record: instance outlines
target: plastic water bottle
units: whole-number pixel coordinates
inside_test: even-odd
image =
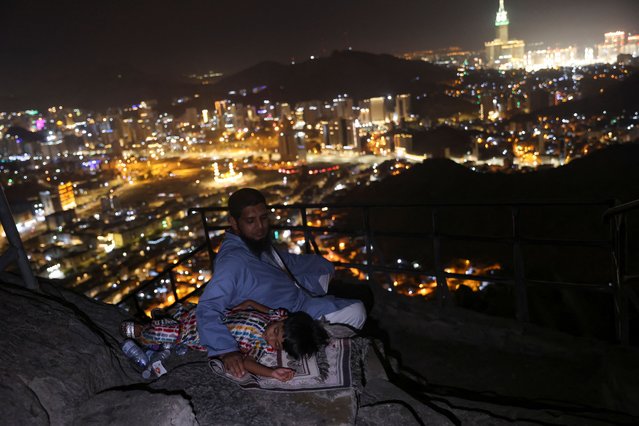
[[[158,377],[166,373],[166,370],[162,364],[162,361],[166,361],[170,356],[172,352],[168,349],[164,349],[164,350],[156,352],[152,355],[150,359],[150,363],[141,374],[144,379],[149,379],[153,374]]]
[[[138,368],[145,369],[149,364],[149,359],[143,350],[138,346],[134,340],[130,339],[126,339],[121,345],[121,348],[126,357],[130,359]]]
[[[186,345],[182,344],[178,345],[177,345],[175,349],[175,353],[179,356],[183,356],[184,355],[188,352],[188,348]]]
[[[151,363],[154,363],[158,361],[163,361],[167,360],[170,356],[171,354],[171,350],[169,349],[165,349],[163,350],[155,353],[150,359]]]

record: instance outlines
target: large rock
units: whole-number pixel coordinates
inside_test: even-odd
[[[56,425],[79,424],[135,424],[144,425],[195,424],[218,425],[241,424],[354,424],[357,411],[357,396],[361,391],[363,363],[368,345],[367,339],[357,338],[353,340],[351,358],[354,387],[321,392],[283,393],[243,390],[233,383],[212,374],[205,353],[190,352],[184,357],[173,356],[165,363],[169,373],[151,381],[145,381],[120,351],[119,323],[127,316],[117,308],[44,283],[40,291],[33,291],[5,283],[0,285],[0,332],[3,350],[0,355],[2,365],[0,391],[0,417],[5,424],[52,424]]]
[[[98,392],[112,387],[130,383],[132,379],[125,373],[127,361],[120,355],[118,342],[112,333],[96,324],[87,314],[86,310],[94,310],[98,317],[104,310],[109,311],[113,322],[119,321],[116,310],[83,298],[84,306],[81,308],[65,299],[62,293],[46,285],[47,294],[31,291],[4,283],[0,288],[0,333],[3,349],[0,353],[3,381],[1,398],[2,402],[3,420],[9,424],[27,424],[38,423],[44,418],[52,424],[68,424],[72,421],[75,408]],[[28,410],[20,410],[16,408],[25,406]]]
[[[110,391],[99,394],[87,401],[78,408],[75,416],[74,425],[80,426],[123,425],[192,426],[198,425],[195,415],[189,402],[180,395],[153,394],[147,391],[132,390],[128,391]]]
[[[639,364],[631,360],[639,358],[638,348],[615,346],[589,338],[580,338],[503,318],[497,318],[457,308],[442,308],[418,298],[409,298],[382,291],[375,291],[376,304],[372,314],[385,334],[387,346],[401,357],[401,365],[394,373],[408,378],[433,394],[447,394],[452,388],[458,398],[483,402],[486,409],[506,400],[516,407],[533,406],[570,413],[569,407],[578,406],[589,412],[598,413],[595,418],[618,415],[626,419],[623,415],[639,416]],[[538,401],[553,401],[541,405]]]
[[[357,396],[362,390],[363,361],[368,347],[368,340],[356,337],[351,344],[351,359],[354,387],[327,391],[284,393],[256,390],[245,390],[228,380],[215,375],[211,372],[206,356],[201,353],[191,352],[182,358],[171,358],[167,364],[170,372],[149,384],[154,390],[165,392],[182,392],[190,398],[200,423],[208,425],[260,425],[266,423],[270,424],[329,425],[346,425],[355,423],[357,411]]]
[[[369,350],[369,340],[359,337],[352,339],[353,388],[320,392],[282,393],[243,390],[233,383],[211,373],[205,353],[191,352],[182,357],[174,356],[165,363],[169,374],[145,382],[121,352],[118,327],[126,315],[117,308],[46,284],[37,292],[0,282],[0,336],[3,350],[0,354],[0,417],[5,424],[63,425],[72,424],[184,424],[188,425],[315,424],[513,424],[605,424],[607,420],[622,424],[639,423],[637,349],[612,347],[599,342],[572,338],[456,310],[442,310],[413,299],[397,298],[385,292],[377,297],[373,318],[388,334],[387,347],[376,341],[373,350]],[[384,354],[389,347],[397,358]]]

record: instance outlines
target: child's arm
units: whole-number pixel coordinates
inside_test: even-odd
[[[287,368],[280,367],[276,368],[271,368],[259,363],[251,357],[246,357],[244,360],[244,366],[247,371],[254,374],[264,377],[269,377],[274,378],[281,381],[288,381],[292,379],[294,375],[294,370]]]
[[[247,300],[232,308],[231,311],[238,311],[242,310],[251,309],[251,308],[259,312],[265,313],[269,313],[271,309],[268,307],[252,300]]]

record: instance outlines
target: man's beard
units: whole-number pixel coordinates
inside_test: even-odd
[[[259,258],[263,252],[267,251],[271,246],[271,242],[270,233],[266,233],[268,234],[263,238],[258,240],[251,239],[240,234],[240,237],[252,253],[256,255]]]

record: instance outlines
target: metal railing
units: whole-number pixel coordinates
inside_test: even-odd
[[[117,304],[121,307],[137,315],[144,315],[145,310],[140,301],[138,296],[148,290],[156,288],[167,279],[170,285],[170,290],[173,296],[173,303],[180,303],[196,295],[200,291],[199,288],[181,297],[178,296],[177,284],[175,274],[175,269],[192,259],[200,253],[204,252],[211,245],[207,242],[199,245],[183,256],[179,257],[176,262],[172,263],[155,277],[142,283],[137,287],[122,298]],[[209,261],[212,264],[214,256]]]
[[[39,289],[38,282],[32,270],[19,233],[18,231],[5,194],[4,188],[0,183],[0,220],[9,244],[9,246],[5,252],[0,255],[0,272],[4,271],[11,263],[16,262],[22,278],[21,284],[30,289]]]
[[[612,257],[615,267],[615,275],[613,292],[614,298],[616,328],[618,340],[623,343],[629,343],[630,339],[630,323],[629,304],[631,303],[634,307],[635,311],[639,312],[639,298],[629,283],[639,282],[639,274],[630,274],[628,258],[630,254],[628,233],[627,226],[627,218],[629,213],[639,211],[639,199],[628,203],[615,206],[607,210],[604,214],[604,220],[609,221],[612,229],[611,233],[613,244]]]
[[[270,205],[271,210],[293,212],[299,218],[291,224],[287,222],[273,223],[272,230],[302,233],[304,237],[303,248],[308,253],[321,253],[315,238],[322,235],[337,235],[363,239],[364,260],[350,262],[334,261],[335,266],[341,268],[353,268],[365,272],[369,278],[374,273],[397,273],[432,276],[436,282],[436,300],[443,305],[453,303],[447,282],[450,278],[484,282],[495,282],[513,285],[515,314],[519,321],[526,322],[530,320],[528,297],[528,288],[532,286],[545,286],[601,292],[612,296],[615,308],[615,333],[618,341],[625,343],[629,341],[627,304],[629,299],[639,310],[639,300],[624,287],[627,282],[639,276],[629,276],[624,272],[627,240],[624,215],[629,211],[639,207],[639,201],[615,207],[612,201],[590,202],[458,203],[442,203],[399,205],[298,204],[292,205]],[[523,249],[532,246],[577,247],[604,250],[610,257],[612,265],[610,279],[595,283],[590,282],[564,281],[530,278],[526,272],[526,257]],[[574,209],[595,208],[605,211],[604,219],[612,218],[605,238],[578,239],[570,238],[543,238],[526,236],[522,231],[522,210],[527,208]],[[510,247],[511,275],[488,276],[469,273],[462,274],[446,271],[442,245],[449,242],[466,243],[491,243],[504,244]],[[444,231],[442,227],[442,215],[445,211],[475,208],[493,208],[506,209],[509,213],[508,235],[488,235],[456,234]],[[212,274],[215,255],[211,234],[228,229],[223,215],[228,209],[221,207],[189,209],[191,213],[200,215],[206,241],[152,280],[146,282],[125,297],[121,303],[136,301],[136,294],[145,289],[152,287],[168,275],[176,301],[184,300],[202,291],[203,287],[178,299],[171,273],[175,267],[199,253],[208,252]],[[377,240],[387,237],[398,238],[427,242],[432,253],[432,269],[418,268],[409,269],[387,264],[377,249]],[[372,224],[372,215],[382,209],[428,209],[430,229],[424,232],[408,232],[386,231]],[[308,217],[322,211],[359,210],[361,217],[361,226],[312,226]],[[604,230],[608,225],[601,219],[601,226]]]

